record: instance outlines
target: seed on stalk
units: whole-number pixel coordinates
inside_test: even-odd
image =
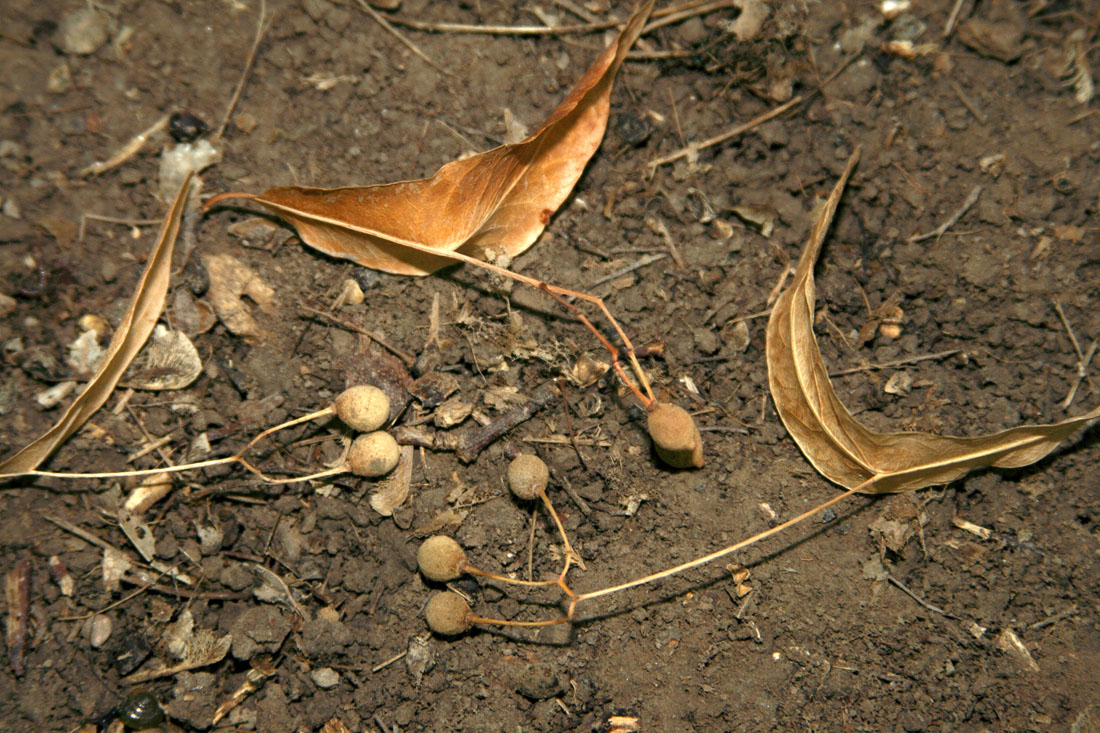
[[[397,466],[400,458],[400,448],[392,436],[385,432],[380,431],[358,436],[353,442],[347,458],[347,467],[350,472],[358,476],[373,477],[379,477],[387,474]]]
[[[547,466],[538,456],[524,453],[517,456],[509,465],[507,471],[507,479],[510,490],[518,498],[528,500],[537,498],[546,488],[549,478],[549,471]]]
[[[336,415],[347,425],[358,432],[372,432],[381,428],[387,421],[390,411],[390,401],[387,395],[379,388],[372,385],[357,385],[347,389],[338,396],[335,402]]]
[[[466,565],[466,554],[460,545],[452,538],[444,535],[435,535],[424,541],[417,552],[417,560],[420,571],[428,579],[439,582],[446,582],[458,578],[463,572]]]
[[[471,626],[471,609],[465,600],[455,592],[446,591],[434,594],[429,600],[425,609],[425,618],[430,629],[437,634],[452,636],[460,634],[468,630]]]

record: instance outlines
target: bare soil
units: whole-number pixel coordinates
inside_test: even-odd
[[[637,50],[683,52],[627,61],[617,79],[605,143],[541,239],[511,266],[533,277],[602,295],[636,344],[664,344],[643,362],[662,396],[693,410],[707,445],[704,469],[671,472],[656,463],[635,401],[611,377],[576,385],[467,464],[448,451],[417,451],[410,499],[389,519],[371,510],[367,480],[268,486],[237,469],[188,474],[150,513],[158,560],[197,579],[186,593],[105,587],[102,549],[45,519],[60,518],[135,556],[112,511],[135,482],[35,480],[0,487],[0,568],[31,561],[30,634],[23,677],[0,669],[0,716],[6,730],[90,730],[133,689],[131,659],[170,660],[163,631],[182,614],[234,646],[223,662],[142,684],[169,710],[169,728],[203,731],[253,667],[274,669],[217,728],[268,731],[317,730],[335,718],[352,730],[607,730],[610,716],[635,716],[643,730],[1069,730],[1084,730],[1100,699],[1100,439],[1093,428],[1029,469],[985,472],[901,499],[862,497],[732,558],[751,573],[741,593],[726,562],[580,607],[578,623],[538,631],[477,629],[452,640],[429,636],[420,612],[434,587],[413,571],[419,538],[446,509],[463,516],[449,531],[483,567],[526,576],[532,510],[510,498],[502,480],[509,454],[533,449],[550,464],[552,497],[587,565],[569,574],[576,590],[596,589],[685,561],[790,518],[836,494],[787,436],[768,399],[763,335],[769,294],[804,242],[813,211],[856,146],[864,150],[819,266],[819,341],[843,400],[870,427],[975,434],[1067,417],[1097,404],[1096,373],[1063,405],[1079,371],[1068,323],[1084,351],[1100,336],[1100,120],[1095,99],[1082,105],[1060,72],[1073,31],[1097,41],[1094,3],[979,1],[947,40],[940,38],[953,2],[928,0],[889,22],[869,3],[780,2],[756,37],[740,42],[727,30],[734,8],[649,33]],[[65,358],[86,313],[117,323],[157,228],[84,219],[85,213],[144,221],[163,217],[156,172],[163,134],[122,167],[92,179],[78,175],[165,114],[186,110],[218,127],[256,31],[257,0],[105,4],[110,40],[88,56],[64,52],[58,22],[81,2],[6,0],[0,46],[0,290],[16,302],[1,318],[0,453],[8,455],[48,428],[65,405],[44,411],[33,397],[71,374]],[[374,332],[417,361],[412,378],[432,369],[457,379],[458,393],[489,420],[571,371],[582,355],[607,360],[592,334],[542,296],[460,266],[423,280],[376,274],[312,252],[281,226],[273,242],[242,242],[227,230],[253,213],[225,208],[204,218],[192,252],[182,248],[172,290],[203,296],[203,255],[231,253],[277,291],[277,312],[255,312],[267,334],[248,341],[218,325],[194,338],[206,370],[185,390],[116,397],[48,463],[53,470],[98,471],[160,465],[157,451],[128,462],[153,437],[169,436],[163,455],[179,463],[204,432],[217,455],[233,452],[266,426],[320,407],[380,359],[347,324]],[[353,3],[270,2],[271,21],[204,191],[378,183],[429,175],[444,162],[497,145],[507,132],[504,110],[533,130],[607,41],[601,33],[526,37],[402,31],[448,74],[428,65]],[[265,471],[308,472],[339,455],[332,422],[282,432],[258,454]],[[396,15],[430,22],[537,24],[523,3],[406,0]],[[480,613],[510,618],[553,617],[555,596],[460,582]],[[767,111],[793,93],[806,100],[772,123],[648,174],[647,162]],[[535,513],[531,567],[536,578],[555,572],[562,548],[545,514]],[[898,331],[861,344],[856,334],[892,300],[902,310]],[[113,631],[100,648],[89,646],[89,613],[106,607]],[[979,183],[982,196],[943,236],[909,242],[947,221]],[[62,596],[46,562],[56,554],[76,580],[73,597]],[[330,310],[348,277],[362,283],[366,302]],[[253,567],[277,573],[294,597],[265,595]],[[895,39],[939,45],[910,60],[882,48]],[[415,399],[398,422],[408,425],[432,414]],[[606,281],[606,277],[654,253],[669,256]],[[427,344],[435,297],[439,300],[438,342]],[[985,538],[955,526],[956,517],[990,530]],[[1031,657],[1001,647],[1011,631]]]

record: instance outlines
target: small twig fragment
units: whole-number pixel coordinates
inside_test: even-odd
[[[891,575],[887,574],[887,580],[923,607],[931,611],[955,620],[962,620],[961,618],[945,611],[925,601],[899,581]]]
[[[932,238],[939,238],[959,220],[976,203],[982,192],[983,186],[979,184],[972,189],[963,203],[946,221],[934,230],[925,234],[912,236],[908,241],[914,243],[926,240]]]
[[[165,115],[159,119],[152,125],[132,138],[105,161],[96,161],[80,171],[79,175],[83,177],[100,175],[121,165],[133,157],[141,150],[152,135],[167,128],[169,116]]]
[[[465,429],[459,434],[456,449],[457,456],[464,463],[472,462],[481,451],[510,431],[533,416],[544,407],[556,398],[558,393],[552,383],[537,391],[531,400],[504,413],[485,426],[479,426]]]
[[[265,0],[260,0],[260,12],[257,24],[256,34],[252,45],[246,58],[245,64],[240,79],[228,104],[221,124],[213,136],[215,140],[220,139],[226,130],[233,113],[238,103],[244,87],[253,65],[259,46],[266,31],[267,9]]]
[[[444,74],[450,76],[455,76],[455,73],[437,64],[404,35],[390,24],[387,19],[375,10],[364,0],[357,0],[360,8],[377,22],[388,32],[396,38],[416,55],[432,67]]]
[[[977,536],[984,540],[988,540],[992,535],[992,530],[976,524],[957,516],[952,519],[954,526]]]
[[[727,131],[698,143],[692,143],[675,152],[653,160],[646,164],[650,174],[662,165],[696,154],[700,151],[741,135],[750,130],[780,115],[792,107],[803,101],[803,97],[797,96],[787,102],[742,124],[735,126]]]
[[[29,617],[31,566],[29,559],[23,558],[6,576],[6,598],[8,609],[6,624],[6,640],[11,668],[16,677],[22,677],[25,672],[24,654],[28,633],[27,621]]]

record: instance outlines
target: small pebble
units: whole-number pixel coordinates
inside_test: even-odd
[[[314,683],[321,689],[330,689],[338,684],[340,680],[339,675],[336,671],[327,667],[312,670],[311,677]]]
[[[6,216],[13,219],[21,219],[21,208],[18,204],[15,199],[11,197],[4,198],[4,200],[1,211]]]
[[[72,88],[72,81],[71,70],[66,62],[63,61],[52,69],[47,80],[47,91],[52,94],[64,94]]]
[[[97,614],[92,617],[89,638],[89,643],[93,648],[98,649],[102,647],[107,641],[112,633],[113,625],[110,617],[102,614]]]
[[[12,297],[6,294],[0,293],[0,318],[6,317],[15,311],[17,307],[17,301]]]
[[[62,19],[58,28],[59,43],[62,51],[69,55],[89,55],[96,52],[108,39],[108,25],[106,16],[95,10],[85,7],[68,14]]]

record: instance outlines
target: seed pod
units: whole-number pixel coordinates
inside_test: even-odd
[[[507,471],[507,479],[509,487],[513,494],[520,499],[529,500],[537,498],[545,489],[548,483],[549,475],[548,467],[538,456],[531,454],[519,454],[509,465]]]
[[[468,630],[471,626],[471,609],[467,603],[462,597],[455,593],[447,591],[434,594],[429,600],[425,609],[425,618],[430,629],[437,634],[452,636],[460,634]]]
[[[146,730],[158,726],[164,719],[165,715],[155,695],[149,690],[140,688],[131,692],[118,707],[118,717],[128,730]]]
[[[424,541],[417,552],[417,560],[420,571],[428,579],[439,582],[445,582],[453,580],[460,576],[464,570],[466,562],[466,554],[460,545],[452,538],[444,535],[435,535]]]
[[[361,432],[372,432],[381,428],[389,418],[390,408],[390,400],[382,390],[372,385],[357,385],[347,389],[336,398],[335,405],[337,416],[352,429]]]
[[[647,427],[658,455],[669,466],[679,468],[700,467],[704,466],[703,447],[701,437],[690,414],[680,406],[664,403],[658,403],[648,412]]]
[[[347,466],[349,471],[355,475],[369,477],[379,477],[387,474],[395,468],[400,458],[400,449],[394,438],[387,433],[379,431],[359,436],[354,440],[347,458]]]

